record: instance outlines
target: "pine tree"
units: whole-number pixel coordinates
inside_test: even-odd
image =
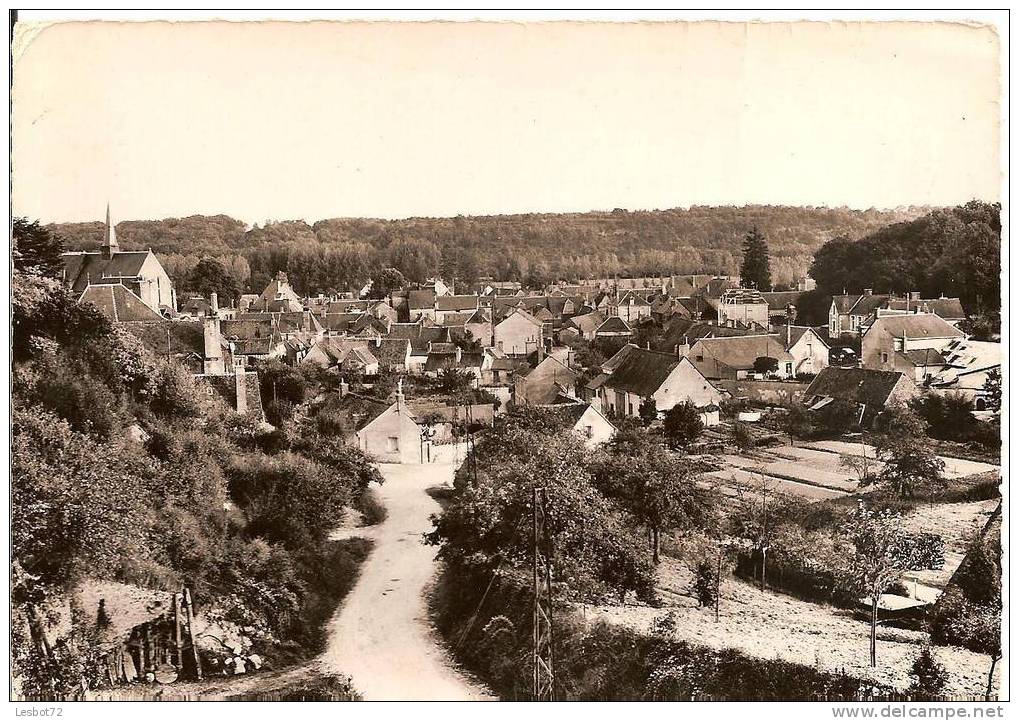
[[[741,284],[745,287],[751,287],[763,291],[770,291],[772,286],[771,282],[770,263],[767,241],[764,236],[755,226],[746,234],[743,247],[744,257],[740,271],[741,277]]]

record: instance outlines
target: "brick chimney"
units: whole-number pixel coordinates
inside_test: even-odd
[[[219,308],[218,299],[218,293],[214,291],[210,293],[210,311],[212,315],[218,315]]]

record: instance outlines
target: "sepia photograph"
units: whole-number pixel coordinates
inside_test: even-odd
[[[697,13],[10,11],[9,705],[28,716],[72,701],[722,701],[686,705],[702,718],[733,713],[731,702],[807,702],[785,716],[1001,717],[1008,697],[1008,12]],[[189,705],[203,716],[246,716],[251,706]],[[135,704],[74,704],[67,712],[105,718],[106,710]]]

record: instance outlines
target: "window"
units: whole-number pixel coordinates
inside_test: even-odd
[[[884,363],[888,363],[888,354],[882,351],[881,356],[881,362]]]
[[[591,439],[593,436],[593,427],[590,425],[584,425],[584,431],[586,438]]]
[[[697,362],[704,362],[704,356],[702,355],[697,355],[696,358]]]
[[[394,436],[387,437],[387,452],[399,452],[399,438]]]
[[[793,364],[791,363],[786,363],[786,371],[785,371],[787,375],[791,375],[793,371]]]

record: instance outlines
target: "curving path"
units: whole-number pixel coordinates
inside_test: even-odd
[[[323,670],[352,676],[353,684],[366,700],[478,700],[494,698],[483,688],[467,679],[454,665],[430,623],[424,594],[436,571],[436,548],[422,543],[422,534],[433,528],[429,516],[440,511],[440,505],[426,493],[426,488],[451,483],[455,467],[451,448],[439,458],[444,462],[422,465],[380,464],[385,482],[378,492],[389,514],[381,525],[360,532],[376,542],[363,566],[359,578],[332,621],[327,648],[318,661]]]

